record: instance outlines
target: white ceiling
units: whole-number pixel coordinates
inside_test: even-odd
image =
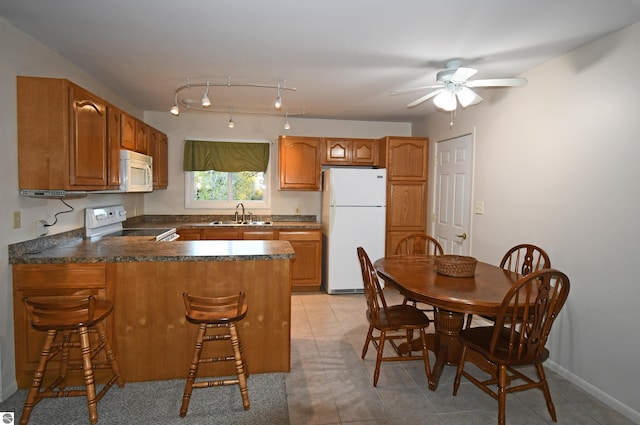
[[[0,0],[0,16],[83,69],[135,105],[145,110],[168,111],[173,104],[175,88],[185,84],[187,76],[193,82],[210,80],[275,84],[283,80],[298,91],[283,91],[283,111],[305,111],[306,117],[361,120],[410,121],[434,111],[430,101],[410,110],[405,105],[426,92],[389,96],[390,91],[434,84],[436,73],[448,59],[461,58],[463,64],[480,70],[473,79],[512,77],[611,32],[640,20],[640,0],[235,0]],[[225,108],[264,110],[275,99],[275,90],[219,87],[210,92],[213,105]],[[526,87],[510,89],[477,89],[480,94],[485,90],[526,90]]]

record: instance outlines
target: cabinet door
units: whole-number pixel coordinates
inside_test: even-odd
[[[155,129],[150,128],[149,137],[149,152],[153,159],[153,189],[166,189],[168,185],[168,140],[165,134]]]
[[[426,182],[392,182],[388,184],[387,203],[387,231],[422,231],[426,229],[426,195],[427,191]]]
[[[348,139],[334,139],[328,138],[324,140],[324,157],[323,164],[332,165],[347,165],[351,159],[350,150],[351,144]]]
[[[279,240],[286,240],[290,242],[295,252],[295,258],[292,262],[291,274],[292,278],[292,290],[297,291],[314,291],[320,289],[321,279],[321,262],[322,256],[321,231],[280,231],[279,233]]]
[[[148,152],[148,139],[149,135],[150,127],[144,123],[138,120],[135,120],[135,151],[140,153],[147,154]]]
[[[16,363],[16,376],[19,388],[28,388],[33,378],[33,373],[38,363],[42,346],[46,333],[34,330],[30,324],[30,319],[22,301],[24,297],[35,296],[50,296],[54,297],[74,295],[93,295],[100,299],[108,299],[113,300],[113,294],[107,290],[107,267],[103,264],[62,264],[46,265],[17,265],[13,266],[14,306],[14,328]],[[113,320],[111,315],[107,320],[107,331],[112,339]],[[55,367],[58,357],[51,360],[49,367]],[[96,382],[105,383],[102,376],[96,375]],[[74,378],[81,378],[80,374],[75,374]],[[74,386],[81,383],[73,381]]]
[[[184,241],[194,240],[198,240],[202,239],[202,231],[199,229],[178,229],[176,233],[180,236],[179,240]]]
[[[104,101],[78,86],[70,85],[70,186],[86,186],[107,187],[107,109]]]
[[[128,150],[135,151],[136,146],[135,141],[136,134],[135,123],[135,118],[123,112],[121,114],[121,137],[120,144],[122,148]]]
[[[280,136],[279,143],[279,155],[278,159],[279,177],[279,184],[278,188],[281,190],[311,190],[316,191],[320,190],[320,185],[321,167],[320,163],[321,157],[321,138],[304,137]]]
[[[120,181],[120,147],[121,115],[121,111],[111,106],[107,106],[107,112],[108,126],[107,130],[108,138],[108,165],[107,169],[108,181],[109,186],[115,189],[119,187]]]
[[[387,176],[388,180],[406,180],[427,181],[427,172],[428,143],[426,138],[416,138],[388,137],[387,156],[388,161],[387,166]]]
[[[356,165],[373,165],[376,163],[377,153],[377,141],[373,139],[353,139],[351,146],[351,162]]]

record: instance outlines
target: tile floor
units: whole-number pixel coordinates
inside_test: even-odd
[[[375,362],[375,349],[370,347],[366,358],[362,360],[360,356],[368,327],[365,315],[366,305],[364,295],[329,295],[322,293],[295,293],[292,297],[292,347],[291,372],[287,378],[288,405],[291,425],[349,424],[354,425],[421,425],[484,425],[497,423],[497,402],[463,378],[457,397],[453,397],[452,391],[455,368],[446,366],[436,391],[428,391],[423,362],[418,361],[382,363],[377,389],[371,384]],[[634,423],[547,369],[547,375],[557,413],[559,425],[630,425]],[[547,410],[542,393],[536,390],[507,395],[507,425],[526,425],[553,424]],[[402,299],[396,290],[385,289],[386,297],[390,303],[398,303]]]

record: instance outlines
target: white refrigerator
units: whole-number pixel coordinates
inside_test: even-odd
[[[323,171],[322,213],[323,243],[323,287],[329,294],[352,293],[364,292],[363,281],[356,248],[362,246],[373,261],[384,256],[385,249],[386,169],[344,168],[331,168]]]

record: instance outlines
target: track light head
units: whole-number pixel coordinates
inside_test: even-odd
[[[277,90],[277,97],[274,103],[274,107],[276,110],[280,110],[282,106],[282,100],[280,94],[280,86],[278,83]]]
[[[203,107],[209,107],[211,104],[211,102],[208,96],[209,90],[209,83],[207,80],[206,87],[206,88],[202,98],[202,103],[201,103]]]
[[[289,122],[288,121],[288,114],[285,114],[284,130],[290,130],[291,127]]]
[[[180,110],[177,104],[174,104],[171,108],[170,110],[171,114],[175,116],[179,116],[180,112]]]

